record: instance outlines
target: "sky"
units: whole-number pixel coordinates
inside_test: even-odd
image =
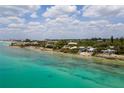
[[[38,40],[49,39],[81,39],[98,37],[105,38],[110,38],[111,36],[118,37],[124,37],[124,6],[119,5],[119,6],[113,5],[107,6],[103,5],[87,6],[81,5],[83,6],[70,5],[60,6],[62,5],[57,6],[51,5],[41,5],[37,6],[33,5],[23,5],[11,6],[1,5],[0,8],[0,39],[26,39],[26,38]]]

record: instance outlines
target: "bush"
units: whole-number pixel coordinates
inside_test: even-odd
[[[74,49],[70,50],[70,53],[75,53],[73,54],[78,53],[79,49]]]
[[[93,52],[92,56],[95,56],[97,53],[98,52]]]
[[[58,41],[55,45],[56,47],[56,49],[60,49],[65,45],[67,45],[67,41],[63,40]]]
[[[29,39],[25,39],[24,42],[30,42],[32,40]]]
[[[63,48],[59,51],[66,53],[69,53],[70,51],[71,50],[67,48]]]

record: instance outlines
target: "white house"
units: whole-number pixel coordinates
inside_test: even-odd
[[[75,42],[69,42],[68,45],[71,46],[76,46],[78,44]]]
[[[69,49],[70,47],[67,45],[65,45],[61,48],[65,49]]]
[[[38,45],[38,42],[32,42],[33,45]]]
[[[74,49],[78,49],[78,47],[76,46],[72,46],[74,47],[69,48],[73,50]]]
[[[110,49],[114,49],[116,47],[112,46],[109,46]]]
[[[111,49],[106,49],[108,50],[101,50],[102,53],[114,54],[116,51]]]
[[[90,47],[88,47],[87,50],[87,52],[92,52],[96,51],[96,48]]]

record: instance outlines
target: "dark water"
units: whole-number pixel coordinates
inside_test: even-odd
[[[98,87],[124,87],[124,68],[120,67],[115,67],[103,65],[96,64],[95,65],[94,60],[90,59],[88,60],[69,57],[64,56],[55,54],[41,53],[36,52],[24,49],[16,49],[8,47],[6,43],[0,43],[0,87],[10,88],[14,87],[15,88],[41,88],[59,88],[57,87],[64,88],[86,88],[93,87],[97,88]]]

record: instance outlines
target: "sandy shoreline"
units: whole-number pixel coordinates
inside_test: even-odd
[[[51,49],[45,48],[37,48],[30,46],[32,47],[23,47],[26,49],[39,52],[45,52],[51,54],[57,54],[67,56],[73,57],[84,58],[84,57],[87,58],[93,58],[93,56],[89,56],[85,55],[87,56],[76,54],[64,53],[59,51],[55,51]],[[15,48],[19,48],[21,47],[15,46],[11,46],[10,47]]]
[[[120,55],[112,54],[111,55],[105,54],[98,54],[97,57],[100,57],[109,59],[113,59],[124,60],[124,55]]]
[[[124,68],[124,56],[122,55],[114,55],[116,54],[109,55],[99,54],[95,56],[88,56],[90,55],[86,56],[88,55],[84,56],[86,55],[75,54],[63,53],[64,52],[55,51],[51,49],[45,48],[46,49],[42,48],[36,48],[31,46],[29,47],[25,47],[25,49],[26,49],[39,52],[43,52],[51,54],[59,55],[64,56],[76,58],[86,59],[87,60],[91,59],[94,60],[95,63],[108,65],[113,66],[123,66]],[[16,48],[21,48],[18,46],[11,46],[9,47]]]

